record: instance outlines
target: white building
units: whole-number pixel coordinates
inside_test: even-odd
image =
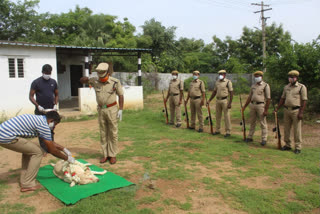
[[[17,42],[0,41],[0,65],[1,69],[0,76],[2,83],[0,86],[0,118],[12,117],[19,114],[29,113],[33,113],[35,107],[29,100],[29,92],[32,81],[41,76],[42,66],[45,64],[49,64],[53,67],[52,78],[58,81],[60,106],[68,108],[68,104],[71,104],[70,100],[78,100],[78,110],[82,112],[96,112],[96,103],[94,90],[80,84],[79,79],[83,76],[88,76],[89,72],[88,60],[96,54],[108,54],[121,53],[122,56],[127,54],[131,56],[136,54],[139,64],[141,64],[141,53],[152,51],[148,49],[103,48],[68,46],[40,44],[36,44]],[[124,109],[129,107],[126,103],[130,104],[130,108],[138,109],[143,107],[143,99],[142,86],[132,86],[124,88],[125,94],[125,100]],[[138,65],[140,82],[141,82],[141,65]],[[137,103],[134,105],[131,103]]]

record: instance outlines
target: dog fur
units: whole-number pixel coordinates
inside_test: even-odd
[[[53,172],[57,177],[64,181],[68,183],[70,183],[70,187],[72,187],[77,184],[82,185],[91,183],[95,183],[99,181],[99,178],[94,175],[99,174],[101,175],[106,173],[107,171],[105,170],[101,172],[92,171],[88,166],[92,164],[89,163],[85,164],[78,162],[80,161],[74,161],[76,162],[72,164],[67,161],[61,160],[60,160],[55,164],[50,164],[54,167]]]

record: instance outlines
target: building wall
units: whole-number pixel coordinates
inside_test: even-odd
[[[1,82],[2,82],[0,87],[1,91],[0,96],[0,118],[12,117],[18,114],[30,113],[34,113],[34,106],[29,100],[29,94],[31,82],[42,75],[42,66],[45,64],[49,64],[53,67],[52,76],[53,79],[57,79],[56,58],[56,53],[55,48],[44,48],[30,47],[8,46],[0,46],[0,64],[1,68],[0,75]],[[8,58],[17,58],[24,58],[24,78],[9,78],[9,73]]]
[[[59,61],[61,61],[61,64],[65,65],[66,70],[63,73],[59,72],[58,74],[59,94],[59,100],[66,100],[71,99],[71,78],[70,65],[82,65],[83,67],[83,73],[84,71],[84,61],[83,57],[79,56],[72,56],[64,55],[60,55],[58,56],[57,56]]]
[[[151,79],[152,85],[158,90],[167,90],[169,86],[169,83],[171,79],[172,78],[170,73],[160,73],[156,74],[148,73],[143,73],[142,77],[149,79]],[[116,78],[120,80],[123,85],[136,85],[135,81],[137,77],[138,73],[120,72],[116,72],[112,75]],[[247,79],[250,86],[253,83],[252,74],[227,74],[227,78],[231,80],[233,83],[237,83],[237,78],[240,76]],[[199,76],[203,76],[208,77],[208,86],[209,90],[213,90],[214,86],[215,83],[218,78],[218,74],[216,73],[203,73]],[[192,73],[181,73],[178,75],[178,79],[185,80],[191,77],[192,77]],[[156,77],[159,81],[155,81]]]
[[[125,86],[123,87],[124,95],[124,109],[136,110],[143,109],[143,87],[141,86]],[[79,99],[78,97],[80,111],[83,113],[87,113],[89,114],[97,112],[97,106],[95,90],[92,88],[79,88]]]

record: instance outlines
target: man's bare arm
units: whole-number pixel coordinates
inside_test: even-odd
[[[58,89],[55,89],[54,94],[55,92],[55,105],[57,105],[59,101],[59,94]]]
[[[82,77],[81,79],[80,77],[80,82],[83,84],[88,84],[89,82],[89,78],[87,77]]]
[[[29,100],[37,107],[39,105],[36,101],[34,97],[36,90],[32,89],[30,89],[29,96]]]
[[[45,143],[46,147],[47,145],[48,151],[49,153],[56,157],[64,160],[68,160],[68,156],[61,152],[63,149],[63,147],[61,145],[57,144],[52,141],[49,141],[42,138],[42,139]]]

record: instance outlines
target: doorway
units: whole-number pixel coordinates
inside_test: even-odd
[[[80,79],[83,75],[83,66],[81,65],[70,65],[71,87],[71,96],[78,96],[78,88],[81,88],[82,86],[81,82],[80,84]]]

